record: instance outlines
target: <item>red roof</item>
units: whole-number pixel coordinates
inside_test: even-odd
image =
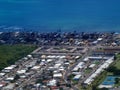
[[[54,90],[58,89],[58,87],[56,86],[51,86],[51,89]]]

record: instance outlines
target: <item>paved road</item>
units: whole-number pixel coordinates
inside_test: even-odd
[[[90,55],[92,51],[96,49],[97,48],[104,47],[100,45],[96,45],[98,46],[88,47],[90,46],[84,48],[89,48],[88,52],[85,53],[76,63],[67,70],[66,71],[65,76],[64,74],[64,79],[67,83],[67,77],[71,72],[74,67],[86,57]],[[30,78],[25,81],[18,87],[13,90],[17,90],[17,89],[22,87],[28,83],[29,81],[30,83],[32,79],[36,76],[37,76],[43,72],[41,71],[38,73],[36,73],[30,77]],[[69,54],[72,55],[70,54],[75,55],[80,55],[80,53],[56,53],[57,54],[62,55],[66,55],[67,54],[67,55]],[[26,63],[21,62],[23,63],[21,64],[25,64],[19,68],[22,69],[22,67],[26,64],[30,63],[32,60],[31,60]],[[79,89],[74,86],[72,86],[73,90],[77,90]],[[55,56],[55,53],[49,53],[47,54],[54,54]],[[42,52],[40,52],[44,54],[46,53]],[[37,51],[36,49],[35,53]],[[47,68],[47,67],[48,66],[44,67]],[[80,47],[79,46],[79,48],[80,48]],[[105,46],[105,48],[106,48],[106,47]],[[119,48],[120,48],[120,47],[119,46]],[[38,48],[38,50],[39,50],[39,49]],[[11,73],[10,72],[10,74],[11,74]]]
[[[33,74],[30,78],[25,81],[20,85],[13,90],[21,89],[20,88],[25,86],[26,85],[30,83],[34,80],[36,80],[35,76],[36,77],[37,77],[42,74],[44,70],[46,70],[50,65],[51,67],[51,63],[46,64],[48,65],[42,67],[40,70],[41,71],[37,71],[39,72]],[[54,62],[54,61],[53,60],[53,62]]]
[[[65,76],[64,74],[64,79],[67,83],[68,81],[67,82],[67,77],[70,73],[71,74],[72,71],[74,67],[86,57],[90,55],[92,51],[91,49],[89,50],[87,50],[89,51],[85,53],[76,63],[67,70],[66,71]],[[73,89],[74,90],[79,90],[79,89],[71,84]]]

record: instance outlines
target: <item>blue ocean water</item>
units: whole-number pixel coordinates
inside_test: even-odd
[[[16,26],[33,28],[40,28],[41,32],[46,31],[51,31],[56,30],[60,28],[64,31],[76,30],[81,31],[118,31],[119,33],[120,29],[120,0],[0,0],[0,25]]]

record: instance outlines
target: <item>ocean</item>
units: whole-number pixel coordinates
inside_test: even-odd
[[[98,32],[113,31],[120,32],[120,0],[0,0],[0,25],[10,26],[23,27],[29,28],[34,30],[38,30],[41,32],[50,32],[55,31],[59,29],[61,29],[61,31],[74,31],[74,30],[82,32],[82,31],[93,32]]]

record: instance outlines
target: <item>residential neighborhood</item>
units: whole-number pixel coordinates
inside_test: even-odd
[[[81,46],[82,45],[51,45],[42,45],[38,46],[38,48],[31,53],[15,62],[16,63],[7,67],[6,67],[0,71],[0,89],[3,90],[88,90],[87,87],[92,85],[96,79],[98,77],[108,68],[109,68],[111,64],[113,64],[116,60],[115,58],[118,53],[119,55],[119,48],[120,50],[119,44],[116,43],[116,45],[112,43],[109,42],[109,45],[104,45],[104,43],[110,38],[106,38],[107,36],[100,35],[97,39],[91,42],[91,39],[89,42],[85,43]],[[115,84],[115,77],[117,76],[106,76],[106,81],[101,82],[98,87],[99,88],[106,88],[110,89],[114,88]],[[114,80],[110,82],[112,83],[108,83],[107,79]]]

